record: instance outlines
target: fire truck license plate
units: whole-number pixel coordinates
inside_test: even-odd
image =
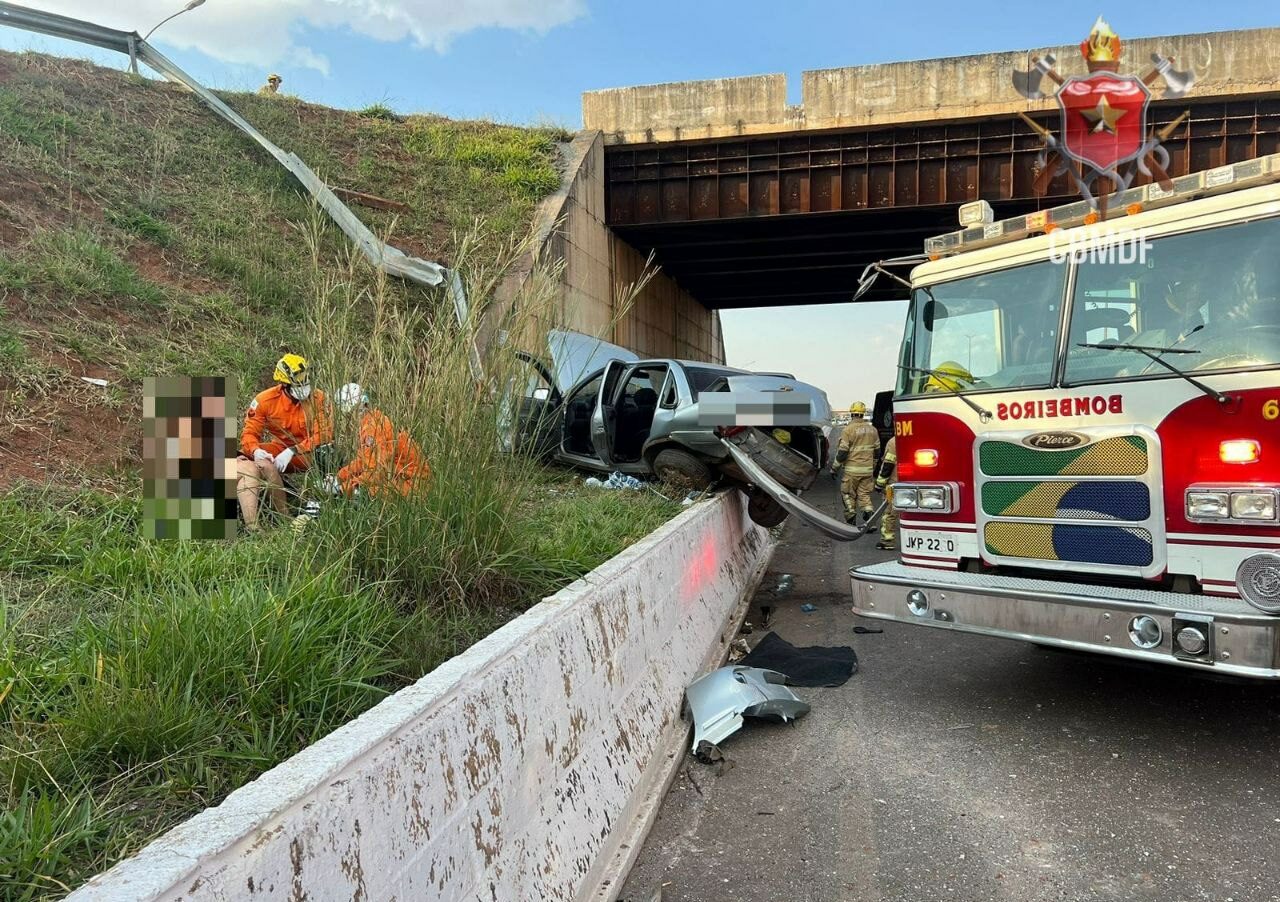
[[[946,533],[921,531],[912,531],[908,533],[904,532],[904,539],[903,550],[927,554],[952,555],[956,554],[956,544],[954,538]]]

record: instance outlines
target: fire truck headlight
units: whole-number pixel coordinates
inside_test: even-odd
[[[1231,494],[1231,516],[1235,519],[1271,521],[1276,520],[1276,498],[1274,492],[1237,492]]]
[[[928,486],[919,488],[918,493],[918,507],[923,510],[945,511],[950,509],[950,490],[945,486]]]
[[[1236,574],[1237,587],[1242,597],[1252,606],[1268,613],[1280,614],[1280,554],[1265,552],[1247,557],[1239,567]]]
[[[904,510],[916,509],[919,505],[918,492],[917,488],[897,485],[893,487],[893,504],[895,509]]]
[[[1226,492],[1215,492],[1189,491],[1186,495],[1186,512],[1189,519],[1224,519],[1231,516],[1230,494]]]

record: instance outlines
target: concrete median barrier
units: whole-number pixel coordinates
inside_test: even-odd
[[[768,534],[748,521],[741,493],[731,492],[690,508],[662,528],[365,714],[167,834],[71,895],[71,900],[394,899],[572,900],[613,897],[655,802],[681,758],[687,726],[679,714],[684,686],[720,661],[773,548]]]

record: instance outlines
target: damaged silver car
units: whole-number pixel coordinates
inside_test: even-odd
[[[523,352],[520,356],[530,369],[518,406],[512,447],[585,470],[657,477],[681,488],[702,489],[723,478],[741,488],[749,497],[748,511],[753,521],[767,527],[779,525],[789,513],[777,498],[808,489],[826,463],[829,452],[830,406],[824,391],[785,374],[761,374],[714,364],[666,358],[646,360],[621,347],[576,332],[551,331],[548,343],[549,361]],[[710,392],[790,393],[809,402],[809,425],[774,428],[761,426],[721,428],[699,424],[698,397]],[[766,488],[743,471],[740,456],[768,475],[774,488]],[[735,446],[732,455],[722,435]]]

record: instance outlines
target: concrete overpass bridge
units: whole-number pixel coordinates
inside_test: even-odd
[[[1033,196],[1033,163],[1042,142],[1016,114],[1025,113],[1057,130],[1056,101],[1026,101],[1012,87],[1011,72],[1032,69],[1032,58],[1052,52],[1064,76],[1087,71],[1074,45],[804,72],[801,104],[789,105],[784,74],[599,90],[583,95],[584,126],[593,136],[580,203],[566,208],[567,302],[586,302],[597,325],[606,317],[607,295],[633,277],[650,253],[663,273],[613,327],[613,339],[647,353],[720,357],[718,309],[847,302],[862,266],[875,259],[921,251],[925,237],[954,229],[958,204],[986,198],[999,218],[1075,199],[1064,179],[1053,184],[1046,198]],[[1150,121],[1159,126],[1189,109],[1192,116],[1168,142],[1173,176],[1280,151],[1280,27],[1126,40],[1121,71],[1141,71],[1154,51],[1175,59],[1177,67],[1194,69],[1198,80],[1186,99],[1153,102]],[[581,290],[574,283],[574,242],[590,245],[588,269],[607,262],[608,272],[577,280],[598,284]],[[606,234],[603,241],[586,234],[581,208]],[[869,300],[900,296],[887,287]]]

